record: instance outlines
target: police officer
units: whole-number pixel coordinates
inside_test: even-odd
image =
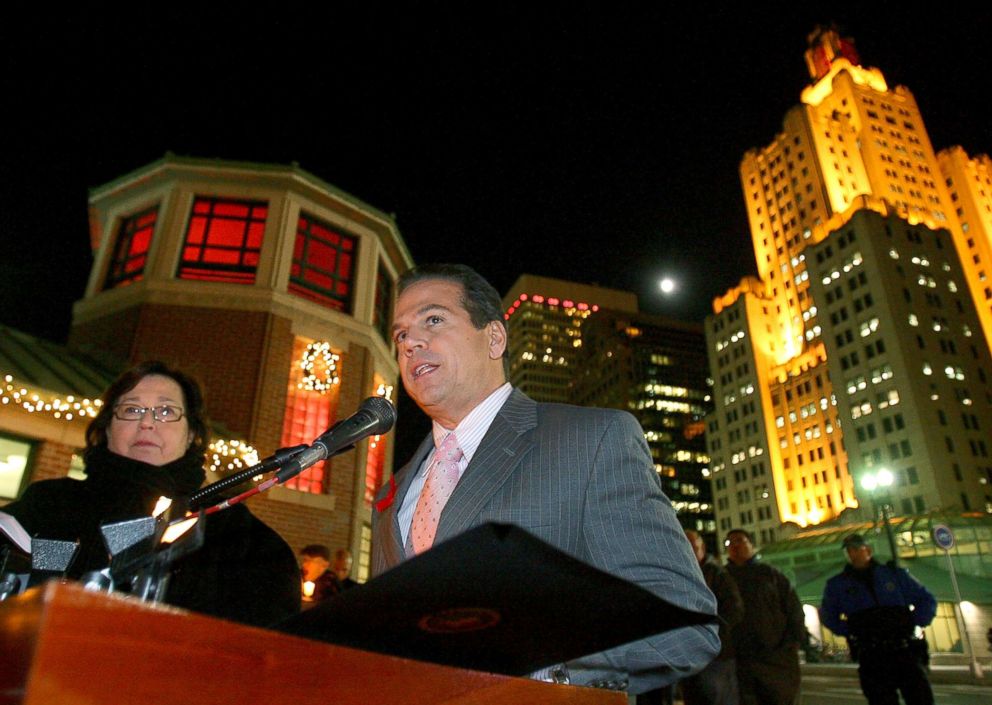
[[[926,641],[915,637],[916,628],[929,625],[936,613],[936,601],[933,595],[906,571],[891,564],[879,564],[872,556],[872,549],[858,533],[846,537],[843,542],[849,562],[841,573],[831,578],[826,584],[820,614],[821,622],[835,633],[846,637],[853,659],[859,663],[859,677],[862,690],[870,705],[898,704],[898,691],[907,705],[933,705],[934,699],[926,671],[927,661]]]

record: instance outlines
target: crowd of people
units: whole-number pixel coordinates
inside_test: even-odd
[[[376,499],[372,520],[371,573],[375,576],[485,521],[515,524],[580,560],[651,591],[673,605],[706,617],[708,622],[679,628],[541,669],[532,678],[626,691],[644,702],[669,702],[677,690],[687,705],[796,704],[800,687],[799,652],[808,639],[802,606],[787,576],[759,559],[752,534],[740,528],[726,534],[726,565],[708,553],[699,533],[683,530],[661,487],[640,425],[629,412],[535,402],[507,380],[507,334],[499,293],[480,275],[463,265],[429,265],[413,269],[400,277],[392,329],[403,387],[432,421],[431,433]],[[86,435],[86,479],[37,481],[2,511],[16,518],[31,536],[79,541],[79,554],[66,575],[72,579],[108,566],[100,525],[150,514],[161,496],[172,500],[171,513],[182,516],[185,499],[203,484],[208,429],[200,387],[188,376],[159,362],[144,362],[127,371],[109,387]],[[164,601],[191,610],[256,625],[275,625],[306,607],[353,589],[351,552],[316,543],[303,547],[298,560],[284,540],[240,503],[207,517],[204,546],[172,565]],[[915,633],[934,617],[934,597],[902,569],[877,563],[861,535],[844,541],[850,564],[827,584],[821,611],[823,624],[848,639],[860,667],[862,689],[870,703],[889,703],[897,689],[908,703],[933,703],[926,675],[926,649]]]

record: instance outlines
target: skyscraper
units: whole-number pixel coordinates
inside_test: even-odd
[[[717,299],[706,325],[716,411],[707,421],[715,500],[721,531],[744,524],[756,528],[762,541],[773,540],[779,523],[817,524],[859,505],[857,476],[884,466],[897,478],[889,500],[896,511],[919,512],[937,507],[992,510],[992,468],[982,434],[992,427],[992,398],[986,377],[992,328],[985,264],[988,254],[987,158],[971,160],[959,149],[935,155],[913,95],[904,87],[889,88],[880,70],[862,66],[852,41],[827,28],[811,33],[805,60],[812,80],[770,144],[745,154],[740,171],[759,277],[747,280]]]
[[[503,299],[509,338],[509,380],[516,387],[538,401],[568,402],[581,346],[583,326],[588,317],[603,308],[632,312],[637,312],[637,299],[634,293],[601,287],[526,274],[518,278]]]
[[[616,408],[631,412],[640,422],[663,488],[671,500],[683,525],[699,531],[714,548],[715,524],[709,483],[704,479],[710,461],[705,448],[703,419],[711,408],[702,327],[639,312],[636,296],[630,292],[523,274],[503,298],[509,335],[510,379],[514,385],[537,400]]]
[[[570,397],[573,402],[582,405],[623,409],[633,414],[642,426],[663,490],[672,502],[683,526],[700,532],[712,552],[716,547],[716,528],[710,484],[708,480],[709,457],[706,450],[704,417],[712,410],[712,398],[708,383],[704,337],[701,326],[644,313],[621,312],[603,309],[588,318],[583,327],[583,341]]]

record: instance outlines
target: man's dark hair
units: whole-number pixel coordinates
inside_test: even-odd
[[[300,550],[300,555],[311,557],[318,557],[328,561],[330,561],[330,551],[327,546],[319,544],[311,544],[304,547]]]
[[[736,528],[727,532],[726,537],[728,539],[735,534],[740,534],[745,536],[752,545],[755,543],[753,534],[745,529]]]
[[[507,330],[502,308],[501,298],[495,288],[483,277],[470,267],[460,264],[437,263],[417,266],[408,270],[401,275],[397,283],[398,296],[402,294],[409,287],[419,282],[429,280],[441,280],[459,284],[462,288],[461,304],[469,316],[473,326],[480,330],[493,320]],[[507,345],[503,354],[504,371],[508,374],[509,350],[507,335]]]
[[[191,440],[188,452],[195,452],[201,455],[205,454],[209,440],[208,423],[205,416],[203,397],[199,384],[191,377],[158,361],[146,361],[137,364],[123,373],[107,388],[102,397],[103,406],[88,426],[85,434],[86,446],[83,455],[85,461],[93,449],[107,446],[107,431],[114,417],[114,407],[122,396],[136,387],[146,376],[160,376],[168,378],[176,382],[182,391],[184,413],[187,423]]]

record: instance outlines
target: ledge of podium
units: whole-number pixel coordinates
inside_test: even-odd
[[[0,604],[0,703],[79,705],[123,703],[148,705],[183,702],[252,704],[332,702],[338,705],[400,705],[426,703],[493,705],[524,703],[565,703],[579,705],[621,705],[627,702],[624,694],[592,689],[548,684],[524,679],[454,668],[327,644],[216,619],[166,606],[148,604],[126,596],[89,592],[76,585],[53,581]]]

